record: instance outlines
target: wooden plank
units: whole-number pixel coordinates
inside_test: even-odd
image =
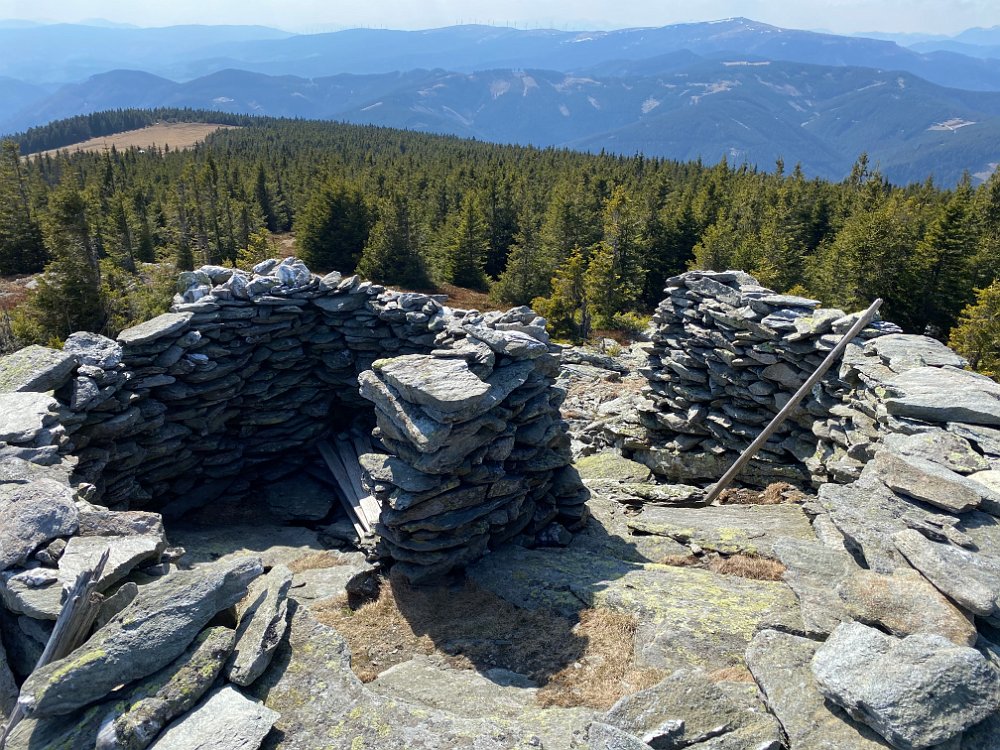
[[[317,446],[324,460],[336,480],[340,490],[337,494],[360,539],[371,532],[371,528],[356,496],[347,472],[335,450],[326,441],[319,441]]]
[[[847,346],[873,318],[884,300],[876,299],[872,304],[843,337],[820,365],[765,428],[762,432],[740,456],[720,480],[711,487],[706,498],[707,505],[713,503],[757,452],[778,429],[813,387],[842,355]]]
[[[380,518],[381,507],[377,500],[365,490],[362,481],[362,472],[359,462],[359,451],[366,452],[360,437],[356,436],[352,439],[341,435],[336,442],[340,458],[346,469],[357,494],[358,501],[368,525],[373,528]]]

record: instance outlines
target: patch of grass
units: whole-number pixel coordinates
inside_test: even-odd
[[[766,558],[748,555],[737,554],[727,557],[715,557],[708,562],[708,570],[725,575],[733,575],[753,580],[780,581],[786,569],[784,565],[778,561]]]
[[[618,698],[662,679],[662,673],[634,668],[634,636],[637,625],[634,618],[604,609],[583,610],[578,623],[547,610],[530,611],[516,606],[472,584],[415,587],[393,577],[381,587],[379,598],[352,610],[345,597],[320,603],[312,608],[318,620],[336,629],[347,641],[352,651],[352,669],[363,682],[370,682],[387,669],[421,654],[442,653],[454,667],[484,670],[498,666],[527,676],[541,686],[538,696],[541,705],[610,707]]]
[[[634,649],[629,646],[634,643],[638,622],[634,615],[600,608],[584,610],[574,632],[587,639],[586,651],[580,660],[565,667],[551,678],[538,692],[538,702],[545,707],[555,706],[564,707],[585,706],[605,711],[622,697],[651,686],[662,680],[668,674],[663,670],[637,667],[634,662]]]
[[[324,550],[304,555],[291,562],[287,566],[291,572],[296,573],[314,569],[322,569],[334,567],[346,564],[350,559],[349,557],[333,550]]]
[[[695,567],[699,566],[703,563],[700,558],[692,554],[672,554],[666,556],[657,562],[662,565],[678,567]]]

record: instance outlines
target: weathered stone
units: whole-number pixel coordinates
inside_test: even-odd
[[[628,459],[613,451],[607,451],[579,459],[575,464],[580,476],[584,481],[605,480],[611,480],[631,483],[644,481],[650,478],[651,472],[648,467],[635,461]]]
[[[886,385],[893,396],[885,399],[885,405],[890,415],[919,419],[933,423],[950,422],[964,422],[975,425],[1000,425],[1000,385],[984,376],[951,367],[921,367],[906,371],[890,379]]]
[[[789,747],[795,750],[884,750],[890,746],[872,729],[851,719],[842,709],[826,701],[815,685],[810,666],[819,643],[808,639],[772,630],[763,630],[755,635],[746,653],[746,663],[765,697],[766,704],[781,724],[788,739]]]
[[[849,619],[847,609],[837,593],[837,586],[858,566],[844,549],[837,550],[817,542],[786,537],[776,539],[772,548],[776,557],[786,568],[784,579],[796,594],[801,611],[804,627],[808,633],[828,634],[841,623]]]
[[[287,595],[292,582],[292,573],[286,566],[274,566],[265,576],[253,582],[246,597],[237,608],[239,620],[236,645],[226,665],[225,674],[229,681],[242,686],[250,685],[261,675],[270,663],[273,653],[284,634],[287,626]]]
[[[230,685],[218,689],[210,694],[182,718],[169,726],[150,746],[151,750],[190,750],[196,748],[207,750],[257,750],[279,717],[278,713],[248,698]]]
[[[706,491],[702,488],[681,484],[663,484],[623,483],[617,488],[616,499],[626,504],[695,507],[705,506]]]
[[[774,544],[779,538],[792,537],[809,541],[815,539],[809,520],[799,505],[791,504],[769,505],[729,505],[699,508],[645,507],[628,521],[629,528],[643,533],[667,536],[685,544],[695,544],[704,549],[725,554],[742,554],[775,557]]]
[[[1000,561],[994,558],[978,554],[946,544],[931,541],[916,531],[906,530],[893,535],[892,539],[895,545],[911,564],[918,570],[939,590],[960,606],[974,614],[982,616],[990,616],[1000,611]]]
[[[81,331],[73,333],[67,337],[63,345],[63,352],[74,357],[79,364],[107,369],[115,368],[122,362],[122,347],[115,341],[96,333]]]
[[[233,644],[236,635],[229,628],[215,627],[203,631],[180,657],[163,669],[139,682],[114,692],[109,699],[67,716],[29,718],[16,728],[8,743],[9,750],[67,750],[79,748],[95,748],[99,750],[144,750],[166,724],[192,707],[214,683]]]
[[[81,572],[93,570],[105,550],[110,550],[109,558],[97,586],[99,591],[103,591],[129,574],[132,570],[148,561],[157,561],[166,544],[165,539],[157,535],[134,535],[132,536],[100,536],[74,537],[70,539],[59,561],[59,574],[64,583],[70,585]]]
[[[893,370],[899,372],[927,366],[941,367],[945,365],[963,369],[967,364],[966,360],[937,340],[926,336],[891,334],[874,339],[865,344],[864,350],[865,354],[875,354]]]
[[[68,381],[77,364],[75,358],[69,354],[43,346],[31,345],[13,353],[0,357],[0,393],[33,392],[43,393],[57,389]]]
[[[259,559],[246,557],[201,567],[190,571],[179,571],[143,588],[136,600],[81,646],[66,657],[35,671],[23,685],[20,702],[27,714],[39,716],[65,714],[103,697],[115,687],[146,676],[167,665],[183,651],[215,614],[242,599],[250,582],[263,572]]]
[[[628,732],[611,725],[598,721],[594,721],[587,727],[588,750],[653,750],[651,746]]]
[[[915,634],[899,640],[859,623],[845,623],[838,627],[827,641],[819,647],[812,661],[812,671],[823,694],[877,731],[895,746],[907,750],[930,747],[944,742],[987,717],[1000,706],[1000,676],[975,649],[958,646],[939,635]]]
[[[122,331],[117,338],[117,342],[127,347],[152,343],[170,335],[175,334],[187,327],[194,315],[191,311],[181,313],[164,313],[154,318]]]
[[[973,509],[980,505],[986,495],[994,495],[991,491],[981,485],[941,465],[920,457],[897,455],[887,450],[880,450],[874,460],[874,471],[889,488],[953,513],[962,513]],[[992,499],[1000,508],[1000,495]]]
[[[473,326],[465,325],[464,329],[471,337],[485,343],[498,354],[506,355],[515,359],[533,359],[548,353],[548,346],[527,333],[515,330],[506,330],[502,331],[480,326]]]
[[[875,626],[901,637],[917,633],[943,636],[957,645],[974,646],[978,635],[971,618],[958,610],[920,574],[911,570],[898,570],[888,576],[865,570],[856,570],[838,585],[837,591],[852,618],[862,623]]]
[[[928,460],[960,474],[969,474],[989,469],[989,462],[972,448],[968,441],[956,434],[935,428],[909,435],[890,433],[883,438],[882,445],[887,449],[899,455],[912,456]]]
[[[280,519],[288,521],[314,521],[323,519],[328,515],[335,501],[335,496],[331,489],[306,475],[298,475],[282,481],[268,485],[263,491],[264,499],[271,514]]]
[[[0,518],[3,522],[0,526],[0,571],[22,562],[40,545],[54,538],[72,534],[78,528],[78,513],[73,501],[73,493],[65,484],[49,479],[39,479],[25,484],[10,484],[0,485]]]
[[[424,355],[412,355],[386,360],[377,360],[372,366],[375,372],[398,391],[407,402],[430,407],[443,414],[448,415],[461,413],[466,418],[485,411],[493,404],[484,398],[490,391],[489,385],[471,372],[467,363],[460,359],[440,359]]]
[[[642,739],[652,747],[702,747],[701,743],[712,740],[706,748],[766,748],[777,750],[781,747],[780,727],[770,715],[753,705],[739,705],[701,670],[678,670],[656,685],[621,699],[608,711],[603,721]],[[666,737],[665,726],[673,729]]]
[[[59,419],[55,413],[59,406],[59,402],[50,396],[40,393],[24,392],[22,393],[0,393],[0,442],[20,444],[32,444],[49,428],[55,425]]]

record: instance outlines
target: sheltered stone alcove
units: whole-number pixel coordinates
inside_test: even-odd
[[[201,509],[201,517],[210,517],[213,508],[240,507],[247,513],[270,496],[272,508],[287,520],[330,521],[338,513],[333,491],[321,485],[326,469],[316,450],[317,441],[347,438],[362,467],[350,465],[351,479],[381,504],[376,554],[399,561],[414,579],[443,572],[479,556],[492,544],[540,531],[556,520],[572,529],[584,520],[586,494],[569,463],[568,436],[557,412],[562,396],[553,385],[559,362],[549,351],[543,320],[526,308],[486,314],[448,309],[440,296],[396,292],[334,272],[320,279],[294,258],[265,261],[249,273],[215,266],[181,274],[172,311],[122,332],[117,342],[89,333],[72,334],[61,352],[33,346],[7,358],[6,369],[45,372],[46,383],[20,384],[21,390],[54,390],[52,444],[35,450],[75,458],[74,482],[94,485],[91,500],[112,509],[154,511],[169,521]],[[308,507],[326,488],[326,499]]]

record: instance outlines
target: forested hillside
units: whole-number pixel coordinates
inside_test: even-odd
[[[807,179],[789,164],[767,173],[721,163],[713,165],[507,146],[379,128],[301,121],[239,118],[240,128],[217,132],[193,150],[148,149],[20,158],[17,142],[5,142],[0,165],[0,276],[47,271],[32,295],[7,318],[6,345],[57,339],[79,328],[111,332],[168,304],[172,272],[206,263],[248,263],[276,252],[273,235],[294,231],[298,254],[315,270],[355,271],[389,284],[425,288],[444,283],[490,291],[499,304],[534,304],[564,336],[583,337],[597,328],[638,326],[660,298],[665,277],[689,268],[745,268],[770,287],[812,295],[831,305],[854,310],[878,295],[886,299],[884,314],[907,329],[945,337],[966,305],[997,277],[1000,264],[1000,177],[974,189],[967,179],[952,191],[930,185],[891,186],[861,155],[850,178],[839,184]],[[33,150],[64,144],[67,130],[108,133],[118,124],[144,123],[168,113],[114,112],[38,129],[21,140]]]

